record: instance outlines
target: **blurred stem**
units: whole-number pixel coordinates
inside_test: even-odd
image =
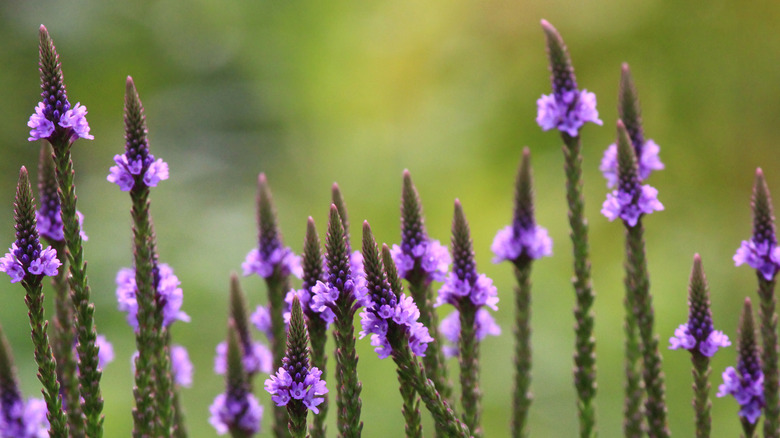
[[[419,401],[414,386],[408,384],[405,379],[400,370],[398,370],[398,378],[400,385],[400,391],[403,402],[402,412],[405,420],[405,432],[407,438],[423,438],[422,432],[421,417],[419,409]]]
[[[512,438],[528,437],[529,433],[527,423],[528,412],[531,404],[532,396],[530,391],[532,359],[531,340],[531,327],[530,323],[531,311],[530,307],[531,295],[531,284],[530,277],[532,265],[531,259],[524,258],[515,265],[514,270],[517,282],[515,298],[516,314],[515,325],[515,382],[513,403],[512,430]]]
[[[768,282],[758,270],[757,272],[759,286],[758,293],[760,300],[761,337],[763,342],[762,357],[762,364],[764,376],[765,417],[764,424],[764,437],[769,438],[780,438],[780,401],[778,395],[778,347],[776,301],[774,292],[775,286],[775,278]]]
[[[270,311],[272,336],[271,343],[273,358],[273,369],[278,369],[282,364],[282,360],[285,355],[286,326],[283,318],[284,306],[284,297],[287,290],[289,290],[289,282],[287,276],[281,276],[276,268],[274,273],[270,277],[266,279]],[[286,438],[290,435],[287,426],[288,420],[288,414],[285,406],[279,406],[273,405],[273,410],[274,426],[273,424],[274,435],[278,438]]]
[[[442,351],[438,326],[438,315],[433,307],[434,301],[432,283],[426,280],[423,272],[414,272],[419,274],[409,279],[409,290],[420,311],[419,322],[428,328],[430,336],[434,339],[428,346],[427,353],[422,359],[426,373],[434,383],[441,397],[446,400],[450,400],[452,392],[452,385],[448,378],[447,364]]]
[[[482,434],[480,423],[481,419],[481,393],[479,387],[479,341],[477,340],[475,323],[477,307],[467,304],[460,306],[459,314],[461,330],[459,341],[460,380],[462,392],[461,399],[464,422],[471,431],[473,437],[480,438]]]
[[[625,317],[624,326],[625,338],[625,371],[626,381],[625,385],[624,418],[623,430],[625,438],[641,438],[643,434],[643,415],[642,404],[644,396],[644,391],[642,385],[641,358],[641,351],[637,323],[635,315],[636,307],[633,280],[628,274],[625,279],[626,295],[624,299]]]
[[[596,436],[596,408],[595,403],[596,387],[596,364],[595,341],[593,336],[594,316],[591,310],[595,296],[591,286],[587,220],[584,217],[584,199],[583,195],[581,143],[579,136],[573,137],[561,133],[565,145],[563,149],[565,160],[566,185],[573,250],[575,275],[573,282],[576,298],[576,302],[574,310],[575,324],[574,383],[578,394],[578,406],[581,438],[591,438]]]
[[[709,398],[709,389],[710,391],[709,377],[711,370],[709,363],[709,358],[700,353],[697,349],[693,349],[691,358],[693,366],[692,371],[694,381],[693,386],[694,395],[693,404],[696,417],[696,438],[709,438],[711,429],[711,402]]]

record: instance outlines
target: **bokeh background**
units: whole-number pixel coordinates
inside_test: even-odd
[[[181,391],[192,438],[216,435],[208,422],[208,407],[225,382],[212,371],[214,348],[225,336],[228,278],[256,242],[254,197],[257,173],[266,172],[273,191],[286,244],[301,251],[307,216],[313,216],[324,239],[331,183],[339,182],[349,207],[353,241],[359,241],[359,223],[369,219],[379,242],[398,242],[401,172],[408,167],[423,199],[430,236],[448,243],[454,198],[460,198],[471,225],[479,270],[493,278],[499,289],[501,336],[483,341],[482,380],[485,436],[509,437],[513,299],[511,266],[491,264],[490,244],[496,231],[510,221],[513,180],[523,145],[531,147],[536,180],[537,220],[553,235],[555,255],[534,264],[533,320],[534,368],[530,429],[535,437],[574,436],[578,428],[571,375],[573,339],[571,268],[560,137],[554,132],[542,133],[535,123],[537,97],[550,90],[540,19],[545,17],[560,30],[571,51],[580,86],[597,93],[603,126],[588,125],[583,130],[586,214],[590,221],[598,361],[598,419],[602,437],[620,436],[622,406],[623,230],[599,214],[607,189],[597,167],[604,149],[614,140],[619,64],[629,62],[640,92],[646,135],[661,145],[666,169],[650,177],[666,209],[646,219],[647,248],[659,337],[662,341],[671,430],[678,436],[693,436],[689,353],[666,350],[666,340],[687,317],[686,290],[693,253],[700,252],[710,281],[715,325],[734,339],[743,297],[755,297],[755,275],[749,267],[734,268],[732,255],[751,230],[750,193],[756,167],[763,167],[771,190],[780,194],[780,155],[776,153],[780,110],[780,33],[776,32],[780,7],[774,2],[698,1],[559,1],[453,0],[366,2],[344,0],[276,2],[177,0],[124,2],[36,1],[0,3],[0,188],[2,246],[13,242],[12,202],[19,166],[35,169],[39,145],[28,143],[26,122],[39,98],[37,63],[38,25],[46,24],[61,54],[70,100],[87,105],[94,141],[80,141],[73,147],[80,210],[86,215],[86,252],[98,327],[113,343],[117,359],[104,370],[106,437],[130,436],[133,336],[114,300],[115,271],[131,264],[130,199],[105,179],[113,156],[123,149],[122,111],[125,76],[133,75],[146,108],[152,152],[169,163],[172,177],[153,191],[152,203],[161,260],[172,265],[182,282],[191,323],[173,326],[174,341],[188,347],[196,369],[194,387]],[[359,341],[365,437],[402,436],[403,426],[394,364],[377,359],[367,340]],[[21,287],[0,280],[0,320],[12,344],[25,395],[39,395]],[[714,398],[721,372],[736,361],[734,347],[718,353],[712,363],[713,428],[719,437],[738,434],[735,400]],[[241,281],[253,305],[266,302],[263,282],[255,276]],[[269,406],[260,375],[254,392]],[[268,436],[270,417],[266,411],[262,436]],[[330,409],[331,434],[335,434],[334,409]],[[432,436],[432,424],[426,419],[426,436]]]

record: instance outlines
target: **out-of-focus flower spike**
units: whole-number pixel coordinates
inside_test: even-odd
[[[547,20],[541,19],[541,25],[546,37],[546,45],[549,62],[549,67],[552,75],[551,78],[554,93],[560,93],[566,90],[570,90],[578,88],[574,71],[567,48],[559,32],[547,21]]]
[[[638,149],[645,143],[640,106],[638,95],[629,67],[628,63],[623,63],[621,67],[621,76],[619,88],[618,111],[619,118],[623,121],[637,153],[637,157],[641,155]]]

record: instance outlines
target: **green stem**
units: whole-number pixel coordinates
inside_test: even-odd
[[[80,227],[76,213],[76,198],[73,164],[71,158],[69,140],[65,140],[53,142],[56,175],[59,186],[58,192],[60,199],[70,274],[71,297],[76,311],[76,326],[80,392],[82,399],[82,409],[85,415],[87,436],[91,438],[101,438],[103,433],[103,401],[100,388],[101,371],[98,367],[98,348],[96,344],[96,329],[94,323],[94,304],[90,303],[90,290],[86,271]]]
[[[641,438],[643,434],[643,412],[642,405],[644,394],[641,382],[642,378],[641,365],[641,353],[638,329],[635,314],[635,304],[632,281],[626,276],[626,295],[624,299],[624,307],[626,312],[624,324],[625,340],[625,373],[626,377],[624,407],[624,422],[623,429],[625,438]]]
[[[532,395],[530,391],[532,358],[531,341],[531,327],[530,323],[531,311],[530,307],[531,295],[531,284],[530,277],[532,264],[530,259],[523,259],[516,265],[514,270],[517,282],[515,301],[516,321],[515,332],[515,380],[513,400],[513,412],[511,429],[513,438],[527,437],[529,435],[527,422],[528,414],[532,399]]]
[[[311,363],[313,367],[317,367],[322,373],[323,377],[327,375],[326,365],[327,359],[325,349],[327,338],[327,330],[326,323],[317,314],[316,319],[308,321],[308,326],[311,345]],[[323,402],[318,406],[320,413],[313,416],[313,420],[310,429],[311,438],[326,438],[326,426],[328,406],[328,397],[325,393]]]
[[[761,336],[763,344],[762,355],[762,364],[764,376],[765,417],[764,424],[764,438],[780,438],[780,402],[778,394],[778,346],[776,300],[774,292],[775,286],[775,278],[768,282],[759,271],[757,274],[759,283],[758,294],[760,298],[760,304]]]
[[[405,432],[407,438],[422,438],[422,432],[421,417],[419,409],[419,400],[416,392],[413,386],[408,385],[400,371],[398,371],[398,378],[400,385],[400,392],[403,402],[402,412],[405,422]]]
[[[574,381],[578,396],[578,406],[581,438],[596,437],[596,407],[595,402],[596,388],[596,360],[594,330],[594,316],[591,310],[595,297],[591,283],[587,221],[584,217],[584,199],[583,195],[581,143],[579,137],[571,137],[564,133],[562,136],[565,143],[564,148],[567,198],[573,250],[575,275],[573,281],[576,298],[574,311],[575,325]]]
[[[693,404],[696,417],[696,438],[709,438],[711,429],[711,402],[709,398],[709,389],[710,391],[709,377],[711,370],[709,363],[709,358],[700,353],[698,350],[692,350],[692,360],[693,387],[694,395]]]
[[[418,277],[409,279],[409,290],[420,311],[419,321],[428,329],[430,335],[434,340],[430,343],[422,360],[427,374],[434,383],[437,390],[443,399],[450,400],[452,392],[452,385],[448,378],[448,370],[441,346],[439,330],[438,315],[433,306],[435,301],[433,296],[434,292],[430,282],[425,279],[423,272]]]
[[[647,394],[645,408],[648,424],[648,435],[652,438],[658,437],[665,438],[670,436],[667,423],[666,413],[664,376],[662,370],[662,360],[658,348],[658,337],[653,333],[654,323],[654,314],[652,304],[652,298],[649,291],[649,279],[645,253],[641,216],[634,227],[627,227],[626,236],[626,247],[627,255],[626,268],[630,283],[633,287],[633,292],[635,303],[634,311],[640,334],[642,355],[644,364],[643,377]]]
[[[43,301],[44,297],[42,291],[41,280],[38,276],[32,281],[24,280],[23,284],[27,292],[25,301],[29,310],[28,314],[31,328],[31,335],[34,346],[34,355],[38,368],[38,377],[44,388],[43,394],[48,410],[47,415],[50,425],[50,436],[54,438],[68,438],[68,421],[63,409],[56,372],[57,367],[46,331],[48,324],[44,318]]]
[[[346,299],[340,297],[337,301],[334,337],[336,345],[335,357],[336,361],[337,395],[337,424],[339,431],[339,437],[348,438],[360,438],[363,425],[360,418],[362,403],[360,397],[362,385],[358,378],[357,369],[358,357],[356,353],[353,321],[355,312],[354,308],[341,305]],[[340,293],[345,296],[345,291]]]
[[[462,393],[461,398],[464,422],[475,438],[480,438],[482,434],[480,423],[481,417],[481,392],[479,388],[479,341],[477,340],[475,323],[477,307],[471,305],[460,306],[459,314],[461,330],[459,341],[459,347],[460,377]]]
[[[278,272],[278,267],[271,277],[267,278],[266,281],[269,302],[271,322],[271,329],[272,333],[271,346],[273,357],[273,371],[282,366],[282,360],[285,355],[286,326],[283,319],[284,305],[284,298],[287,290],[289,290],[289,282],[287,277],[282,277]],[[273,410],[274,423],[273,428],[275,437],[280,438],[285,438],[289,436],[288,426],[287,428],[288,418],[287,410],[283,405],[281,407],[274,405]]]

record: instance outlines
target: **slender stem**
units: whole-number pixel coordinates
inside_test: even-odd
[[[761,336],[763,344],[762,355],[762,364],[764,376],[765,417],[764,424],[764,437],[769,438],[780,438],[780,400],[778,394],[778,346],[776,300],[774,292],[775,286],[775,279],[769,281],[765,279],[761,273],[757,272],[759,286],[758,293],[760,300],[760,306]]]
[[[53,321],[54,329],[52,340],[54,355],[57,365],[57,373],[69,421],[69,430],[71,438],[83,438],[85,434],[85,421],[80,404],[80,396],[76,372],[77,368],[73,352],[75,340],[75,332],[73,326],[73,304],[70,297],[70,288],[67,278],[67,266],[61,266],[57,275],[52,280],[52,284],[55,291],[55,312]],[[52,241],[52,246],[57,252],[57,257],[66,265],[67,259],[64,241]]]
[[[266,279],[267,290],[269,298],[272,336],[271,343],[273,358],[273,369],[278,369],[282,364],[282,360],[285,354],[285,349],[286,331],[283,317],[284,307],[284,298],[287,290],[289,290],[289,282],[287,277],[283,277],[276,272],[272,276]],[[274,435],[278,438],[285,438],[289,436],[289,432],[287,427],[288,419],[287,409],[283,406],[281,407],[274,405],[273,409],[274,427],[273,425]]]
[[[531,327],[530,323],[531,311],[530,307],[531,295],[531,284],[530,277],[532,264],[530,259],[523,259],[516,265],[514,270],[517,282],[515,298],[516,323],[515,330],[515,381],[513,401],[513,412],[511,429],[513,438],[527,437],[529,435],[527,422],[528,414],[532,399],[532,395],[530,391],[532,358],[531,339]]]
[[[103,401],[100,388],[101,371],[98,367],[98,348],[96,344],[96,329],[94,323],[94,304],[90,303],[90,293],[79,223],[76,213],[76,198],[73,163],[71,159],[69,139],[53,143],[56,175],[59,186],[58,192],[60,199],[70,274],[71,296],[76,312],[76,326],[80,392],[82,399],[82,409],[86,418],[87,436],[91,438],[101,438],[103,433]]]
[[[44,388],[43,394],[48,410],[47,415],[50,425],[50,436],[56,438],[68,438],[68,421],[63,409],[56,372],[57,367],[46,331],[49,323],[44,319],[43,298],[42,287],[40,278],[36,278],[32,281],[24,280],[23,284],[27,292],[25,301],[29,310],[28,314],[30,322],[32,339],[34,346],[34,355],[38,368],[38,377]]]
[[[626,379],[625,388],[623,432],[626,438],[640,438],[644,435],[643,427],[644,415],[642,407],[644,392],[642,385],[641,352],[638,329],[634,310],[636,305],[633,292],[633,285],[628,275],[625,280],[626,288],[626,295],[624,299],[625,317],[624,325],[625,339],[625,363],[624,367]]]
[[[710,388],[709,377],[711,370],[709,363],[709,358],[703,355],[697,350],[692,350],[692,356],[691,358],[693,366],[692,370],[693,378],[693,389],[694,393],[693,404],[696,417],[696,438],[709,438],[711,429],[711,402],[709,398],[709,392]]]
[[[461,330],[459,340],[459,347],[460,377],[462,393],[461,398],[464,422],[470,430],[474,437],[478,438],[482,436],[480,423],[481,419],[481,392],[479,388],[479,342],[476,337],[475,321],[477,307],[467,305],[460,308],[459,314]]]
[[[311,346],[311,363],[313,367],[317,367],[321,371],[323,376],[327,375],[326,365],[327,359],[325,349],[327,338],[327,332],[326,323],[317,315],[316,319],[309,319],[308,324]],[[328,406],[328,397],[325,393],[323,402],[318,406],[320,413],[313,416],[313,420],[309,430],[312,438],[326,438],[326,425]]]
[[[626,266],[629,284],[633,285],[633,292],[635,303],[634,312],[640,334],[642,355],[644,364],[643,377],[647,394],[645,408],[648,424],[648,437],[669,437],[666,413],[664,377],[662,370],[662,360],[658,348],[658,337],[653,333],[654,321],[654,314],[652,304],[652,298],[649,291],[649,278],[646,263],[642,221],[640,217],[635,227],[627,227],[626,246],[627,257]]]
[[[405,432],[407,438],[423,438],[422,432],[421,417],[419,409],[419,399],[413,386],[408,385],[400,371],[398,371],[398,378],[400,385],[400,391],[403,402],[402,413],[405,420]]]
[[[452,392],[452,385],[448,377],[448,370],[441,346],[438,324],[438,315],[433,307],[435,300],[433,296],[434,292],[430,281],[426,281],[424,274],[409,279],[409,290],[420,311],[419,321],[428,328],[430,336],[434,339],[429,345],[425,355],[422,360],[427,374],[434,383],[437,390],[443,399],[450,400]]]
[[[362,403],[360,397],[362,385],[358,378],[357,371],[358,357],[356,353],[353,321],[355,310],[351,308],[346,309],[342,306],[337,306],[334,335],[336,346],[335,356],[336,360],[337,396],[337,424],[340,437],[349,438],[355,438],[360,437],[363,425],[360,419]],[[343,300],[340,296],[339,301]]]
[[[594,316],[591,310],[595,297],[591,283],[587,221],[584,217],[584,199],[583,195],[581,143],[579,137],[571,137],[563,133],[564,147],[567,199],[569,210],[569,220],[571,228],[571,239],[573,244],[574,266],[575,275],[573,281],[576,298],[574,311],[575,323],[574,383],[578,394],[578,407],[580,423],[580,437],[585,438],[596,437],[596,407],[595,403],[596,387],[596,360],[594,331]]]

